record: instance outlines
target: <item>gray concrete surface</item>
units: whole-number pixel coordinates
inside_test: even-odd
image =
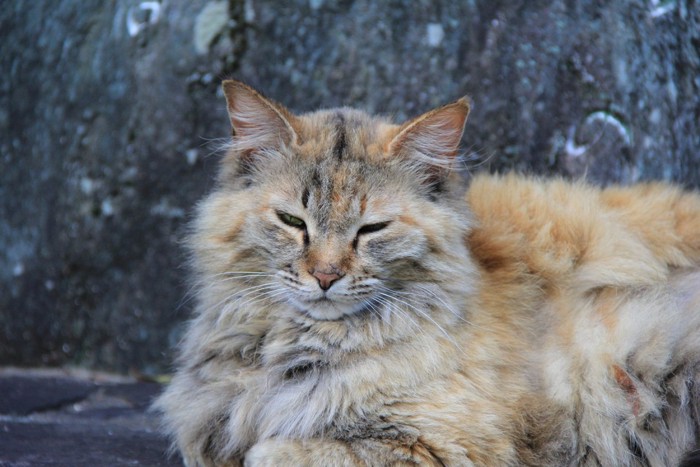
[[[168,442],[158,433],[153,415],[147,412],[150,401],[162,389],[159,384],[110,375],[65,370],[22,370],[6,368],[0,370],[0,466],[16,467],[49,465],[60,466],[173,466],[182,465],[177,455],[167,456]]]

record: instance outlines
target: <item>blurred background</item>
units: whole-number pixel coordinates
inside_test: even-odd
[[[192,305],[186,299],[187,269],[181,242],[195,202],[211,189],[218,161],[217,144],[231,134],[219,82],[226,77],[240,78],[296,112],[346,105],[405,119],[469,93],[475,103],[463,141],[470,171],[509,171],[585,178],[598,184],[660,179],[700,188],[700,4],[693,0],[578,1],[568,0],[434,0],[430,1],[314,0],[11,1],[3,0],[0,10],[0,366],[70,366],[153,375],[169,371],[172,354]]]

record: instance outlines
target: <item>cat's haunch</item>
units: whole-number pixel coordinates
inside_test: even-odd
[[[581,183],[510,176],[475,175],[467,189],[456,172],[460,142],[470,106],[466,97],[400,125],[347,107],[296,115],[242,83],[226,80],[223,85],[234,136],[222,162],[217,187],[200,205],[189,239],[197,306],[179,350],[177,373],[155,406],[163,415],[163,425],[188,466],[235,465],[257,466],[510,465],[675,465],[697,444],[700,430],[700,196],[669,185],[653,184],[600,189]]]

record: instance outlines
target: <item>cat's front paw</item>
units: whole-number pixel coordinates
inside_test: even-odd
[[[244,467],[271,467],[286,466],[323,467],[355,467],[366,464],[359,461],[346,442],[330,439],[325,439],[285,440],[272,438],[257,443],[245,454]]]
[[[256,444],[246,453],[244,461],[244,467],[274,467],[296,465],[305,465],[305,461],[302,447],[293,441],[285,440],[267,439]]]

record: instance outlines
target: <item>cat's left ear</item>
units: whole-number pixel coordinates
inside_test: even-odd
[[[465,96],[455,102],[428,112],[404,124],[397,134],[389,144],[388,151],[392,156],[406,158],[427,165],[433,177],[439,177],[445,174],[452,165],[459,152],[459,147],[465,124],[470,111],[470,99]]]

